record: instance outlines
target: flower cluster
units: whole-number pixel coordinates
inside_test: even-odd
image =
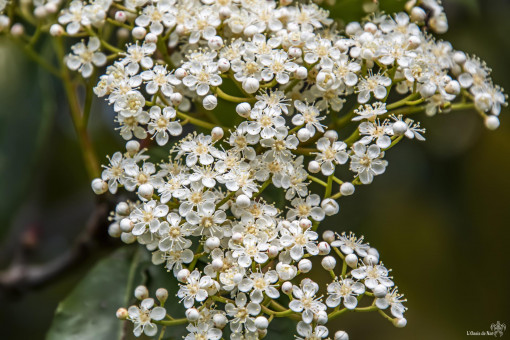
[[[369,184],[386,171],[385,153],[405,137],[422,141],[425,130],[408,115],[424,111],[428,116],[471,107],[479,113],[488,129],[498,128],[501,107],[507,104],[503,90],[492,82],[489,68],[477,58],[454,49],[449,42],[436,40],[427,30],[444,33],[448,26],[442,7],[434,0],[408,0],[404,11],[390,16],[376,11],[366,20],[347,24],[341,31],[326,11],[314,3],[258,0],[162,0],[156,1],[142,0],[74,0],[59,10],[59,1],[34,2],[34,11],[46,19],[55,14],[58,21],[49,30],[52,35],[79,38],[65,58],[65,65],[80,78],[98,80],[93,92],[111,105],[120,134],[127,141],[125,152],[115,152],[91,186],[97,194],[116,193],[123,187],[131,199],[117,203],[108,232],[126,243],[139,242],[152,253],[152,263],[163,266],[180,281],[177,297],[187,310],[184,319],[169,318],[162,306],[157,308],[142,287],[138,292],[142,304],[118,311],[119,317],[135,323],[135,334],[156,335],[158,325],[188,324],[188,339],[220,339],[227,325],[231,340],[264,338],[271,320],[283,316],[296,320],[298,339],[319,339],[329,337],[328,322],[348,311],[378,311],[398,328],[406,325],[404,301],[376,250],[352,234],[324,231],[320,240],[317,230],[322,222],[340,212],[339,198],[353,194],[356,186]],[[317,256],[332,280],[323,290],[312,278],[312,258]],[[151,159],[149,149],[162,147],[165,159]],[[346,331],[336,331],[334,339],[348,339]],[[10,26],[9,17],[0,17],[0,27]],[[12,24],[11,34],[20,33],[18,24]],[[112,41],[108,34],[115,30],[118,36]]]

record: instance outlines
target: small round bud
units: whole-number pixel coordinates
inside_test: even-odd
[[[224,132],[223,128],[217,126],[213,128],[211,132],[211,136],[213,140],[213,141],[217,141],[223,138],[224,134]]]
[[[205,243],[205,247],[209,249],[210,250],[212,250],[219,247],[220,245],[220,240],[218,237],[214,236],[209,238],[208,238]]]
[[[241,208],[247,208],[250,206],[251,202],[250,198],[246,195],[242,194],[236,198],[236,204]]]
[[[115,17],[114,17],[117,22],[124,23],[126,21],[127,17],[126,13],[123,11],[118,11],[115,13]]]
[[[223,73],[223,72],[227,72],[230,68],[230,62],[225,58],[221,58],[217,61],[219,71]]]
[[[384,285],[380,284],[373,289],[374,296],[378,298],[384,298],[387,294],[387,289]]]
[[[314,173],[318,173],[321,169],[320,164],[316,161],[310,161],[308,165],[308,168],[309,172]]]
[[[225,327],[228,321],[225,315],[221,314],[222,313],[218,313],[214,315],[212,319],[215,326],[217,328],[221,329]]]
[[[320,255],[326,255],[330,253],[331,249],[331,247],[328,242],[323,241],[318,244],[319,254]]]
[[[23,25],[20,23],[15,23],[11,28],[11,34],[16,37],[23,35],[25,30]]]
[[[332,270],[334,269],[336,265],[336,261],[334,257],[330,256],[327,256],[322,259],[321,264],[325,270]]]
[[[62,26],[58,24],[52,24],[50,28],[50,35],[57,37],[62,35],[64,32],[64,30]]]
[[[190,275],[190,271],[187,269],[181,269],[177,274],[176,279],[181,282],[186,282],[188,278]]]
[[[186,310],[185,314],[186,318],[189,322],[193,322],[198,320],[200,316],[200,315],[199,311],[195,308],[190,308]]]
[[[126,143],[126,149],[128,153],[132,156],[140,150],[140,144],[139,142],[135,140],[131,140]]]
[[[175,92],[170,95],[170,99],[173,105],[175,106],[179,106],[182,102],[183,98],[182,94],[178,92]]]
[[[352,183],[348,182],[344,182],[340,187],[340,192],[343,196],[347,196],[352,195],[355,191],[355,187]]]
[[[308,219],[304,218],[300,220],[299,221],[299,225],[303,230],[307,230],[308,229],[312,226],[312,222]]]
[[[361,25],[357,22],[351,22],[346,26],[345,31],[347,35],[354,35],[358,32],[362,30]]]
[[[4,15],[0,15],[0,31],[4,30],[5,29],[9,26],[10,22],[10,21],[9,17]],[[62,32],[63,34],[63,29]]]
[[[202,101],[203,107],[207,110],[212,110],[216,107],[218,102],[216,96],[212,95],[206,95],[208,96],[204,97],[203,102]]]
[[[334,232],[330,230],[327,230],[323,232],[322,236],[323,240],[329,243],[333,242],[335,239],[335,234]]]
[[[458,81],[452,80],[445,86],[445,91],[450,94],[454,94],[456,95],[460,93],[461,89],[461,87]]]
[[[353,254],[349,254],[345,257],[345,261],[348,266],[352,268],[356,268],[357,267],[358,259],[357,255]]]
[[[435,17],[430,18],[429,25],[430,26],[432,30],[439,34],[443,34],[447,32],[448,30],[448,22],[444,13],[440,15]]]
[[[373,23],[369,22],[365,24],[363,28],[365,32],[369,32],[373,34],[377,32],[377,26]]]
[[[251,37],[257,33],[258,33],[258,28],[254,25],[248,25],[244,30],[243,34],[247,37]]]
[[[120,221],[120,229],[124,232],[128,233],[129,231],[130,233],[134,226],[134,224],[129,218],[125,218]]]
[[[327,323],[328,321],[328,316],[326,312],[327,311],[320,310],[317,315],[316,321],[318,325],[323,325]]]
[[[97,178],[92,181],[91,186],[95,194],[100,195],[105,193],[108,189],[108,185],[106,182],[99,178]]]
[[[132,35],[135,39],[140,40],[141,40],[146,36],[147,32],[145,28],[137,26],[138,27],[134,27],[132,31]]]
[[[377,264],[378,262],[378,258],[376,256],[372,255],[368,255],[364,257],[363,261],[367,264]]]
[[[334,130],[328,130],[324,133],[324,137],[328,138],[332,144],[334,142],[338,139],[338,133]]]
[[[165,303],[168,297],[168,290],[164,288],[160,288],[156,290],[156,297],[161,303]]]
[[[490,115],[488,116],[487,116],[484,122],[487,129],[488,128],[490,130],[495,130],[499,127],[500,123],[498,116]]]
[[[218,258],[215,258],[211,263],[212,268],[217,271],[218,270],[219,270],[224,267],[223,266],[224,264],[222,260]]]
[[[246,92],[251,94],[257,92],[260,86],[260,85],[259,81],[255,78],[251,77],[249,77],[245,79],[242,84],[242,87]]]
[[[395,318],[393,322],[394,326],[398,328],[402,328],[406,326],[407,324],[407,320],[404,318]]]
[[[295,77],[298,79],[306,79],[308,76],[308,69],[302,66],[301,66],[297,68],[295,72]]]
[[[312,268],[312,263],[310,260],[306,259],[303,259],[298,262],[298,269],[303,273],[308,273]]]
[[[410,14],[411,19],[413,22],[417,22],[419,23],[424,22],[427,16],[426,12],[421,8],[419,7],[413,7],[411,11],[411,16]]]
[[[245,102],[241,103],[236,106],[236,111],[240,116],[245,118],[248,117],[251,111],[251,107],[249,103]]]
[[[264,316],[260,316],[256,318],[254,322],[257,329],[267,329],[267,328],[269,324],[268,320]]]
[[[126,40],[130,38],[130,30],[129,30],[126,28],[120,28],[116,30],[116,35],[119,40]]]
[[[134,291],[134,296],[139,300],[143,300],[147,298],[148,298],[149,294],[147,287],[143,285],[140,285],[136,287]]]
[[[287,281],[286,281],[282,284],[281,289],[284,294],[291,294],[293,289],[293,286],[291,282]]]
[[[242,234],[238,232],[234,232],[232,235],[232,241],[238,243],[242,241],[243,240],[243,236]]]
[[[119,202],[116,206],[115,210],[117,214],[122,215],[127,215],[129,212],[129,205],[125,202]]]
[[[298,47],[293,46],[288,49],[288,55],[292,58],[297,58],[301,57],[302,53],[302,49]]]
[[[325,199],[321,202],[321,206],[324,210],[326,216],[331,216],[336,215],[339,211],[339,207],[338,203],[335,200],[328,198],[326,199]]]
[[[379,257],[379,253],[377,249],[372,247],[370,248],[369,248],[367,252],[368,252],[368,255],[371,255],[377,258],[377,260],[378,260],[380,256]]]
[[[123,243],[130,244],[134,243],[136,241],[136,237],[133,234],[129,233],[123,232],[120,237],[120,238]]]
[[[238,284],[239,283],[241,282],[244,276],[244,275],[240,273],[236,273],[235,275],[234,273],[233,279],[234,283]]]
[[[44,4],[45,11],[46,9],[47,14],[53,14],[57,12],[58,11],[58,7],[57,4],[51,2]]]
[[[412,35],[408,38],[409,48],[412,49],[417,48],[421,43],[421,39],[419,37]]]
[[[349,338],[348,334],[344,331],[340,330],[341,331],[337,331],[334,336],[334,340],[349,340]]]
[[[116,238],[120,237],[122,233],[122,231],[118,223],[113,223],[109,225],[108,229],[108,233],[111,237]]]
[[[310,139],[311,135],[309,130],[305,128],[300,128],[297,133],[297,138],[300,140],[298,141],[304,142],[308,141]]]
[[[393,133],[397,136],[403,135],[407,130],[408,129],[408,125],[404,122],[400,120],[399,120],[392,124]]]
[[[120,320],[126,320],[128,316],[128,312],[127,309],[123,308],[119,308],[116,312],[116,317]]]
[[[157,43],[158,39],[158,36],[156,34],[152,33],[148,33],[145,38],[145,41],[148,43],[155,43],[153,44]]]
[[[185,77],[187,76],[187,71],[185,69],[181,68],[177,68],[174,73],[177,79],[181,80]]]
[[[219,36],[215,36],[208,40],[208,45],[211,50],[219,50],[223,45],[223,39]]]
[[[267,255],[271,258],[275,258],[279,253],[278,247],[277,247],[273,245],[268,248]]]
[[[147,183],[143,183],[145,184],[140,185],[138,189],[138,195],[143,198],[148,199],[152,198],[154,192],[154,188],[151,184]]]
[[[464,52],[460,51],[456,51],[453,56],[453,58],[454,62],[461,65],[462,64],[464,64],[467,59],[466,55]]]
[[[219,13],[220,19],[223,20],[230,18],[230,17],[232,13],[231,9],[229,7],[225,7],[225,6],[220,8]]]
[[[175,32],[179,35],[182,35],[186,33],[187,31],[186,27],[182,24],[178,24],[175,28]]]

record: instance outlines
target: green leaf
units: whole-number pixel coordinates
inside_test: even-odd
[[[57,308],[53,322],[47,336],[47,340],[73,340],[122,339],[122,323],[115,316],[116,310],[120,307],[125,307],[133,291],[133,283],[136,276],[134,270],[138,263],[139,251],[133,251],[135,248],[125,247],[115,252],[107,258],[99,262]]]

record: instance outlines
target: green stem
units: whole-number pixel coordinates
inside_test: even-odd
[[[327,183],[318,178],[314,176],[308,175],[307,178],[325,187],[329,186],[328,185]]]
[[[330,174],[332,175],[328,176],[327,184],[324,196],[324,198],[329,198],[331,196],[333,181],[334,174]]]
[[[232,103],[252,102],[252,103],[256,101],[256,99],[254,98],[250,98],[238,97],[230,95],[224,92],[218,87],[211,87],[212,92],[216,94],[221,98],[227,101],[234,102]]]
[[[254,194],[253,193],[253,198],[257,197],[258,196],[271,184],[272,180],[272,179],[270,176],[261,186],[258,192]]]
[[[175,326],[185,324],[189,322],[186,318],[182,318],[180,319],[169,320],[155,321],[153,320],[154,323],[159,325],[168,326]]]

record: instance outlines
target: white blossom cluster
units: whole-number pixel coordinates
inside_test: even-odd
[[[507,105],[503,90],[492,82],[489,68],[479,59],[454,49],[449,42],[437,40],[426,31],[445,32],[448,26],[441,3],[433,0],[410,0],[402,12],[392,15],[376,12],[364,21],[348,23],[341,31],[326,10],[313,3],[264,0],[122,0],[74,0],[62,8],[59,1],[36,1],[32,4],[37,17],[56,15],[57,22],[49,30],[52,35],[78,38],[65,59],[66,66],[86,79],[100,77],[94,92],[112,106],[120,135],[127,141],[125,152],[115,152],[91,187],[98,194],[116,194],[120,188],[132,193],[131,200],[118,203],[111,217],[109,233],[127,243],[139,242],[152,252],[152,263],[163,266],[181,282],[177,297],[186,309],[187,339],[258,339],[267,336],[269,323],[280,316],[297,320],[297,339],[321,339],[329,337],[328,322],[348,310],[379,311],[398,328],[406,325],[404,301],[375,248],[353,235],[325,231],[320,241],[317,230],[321,221],[340,212],[339,197],[353,195],[356,186],[369,184],[386,170],[385,152],[404,138],[422,140],[425,129],[407,115],[421,111],[429,115],[472,107],[482,116],[488,129],[498,128],[501,106]],[[142,303],[118,312],[120,318],[133,321],[135,335],[156,336],[158,325],[177,325],[176,319],[167,319],[163,297],[158,307],[142,287],[135,295]],[[333,280],[324,288],[311,279],[312,260],[316,255]],[[153,139],[169,155],[162,161],[153,161],[149,155]],[[105,28],[116,29],[118,44],[104,36]],[[337,340],[348,340],[348,334],[340,330],[332,336]],[[0,28],[10,27],[9,18],[0,19]],[[10,33],[20,33],[15,23]],[[280,197],[285,203],[277,205],[275,197]]]

